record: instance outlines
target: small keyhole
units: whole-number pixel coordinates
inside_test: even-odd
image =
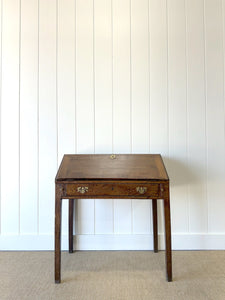
[[[112,187],[112,192],[114,189],[114,187]]]

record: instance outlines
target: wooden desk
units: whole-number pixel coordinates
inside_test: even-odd
[[[164,204],[165,230],[166,262],[167,280],[172,281],[171,235],[170,212],[169,183],[169,179],[160,154],[142,154],[100,155],[65,155],[64,156],[55,179],[55,282],[60,284],[61,278],[61,215],[62,199],[69,199],[69,253],[73,252],[73,211],[74,199],[101,198],[105,199],[109,198],[116,199],[152,199],[154,248],[154,252],[158,252],[157,211],[157,199],[163,199]]]

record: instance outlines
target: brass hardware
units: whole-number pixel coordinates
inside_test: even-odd
[[[143,194],[147,191],[147,187],[137,187],[136,190],[138,192],[141,194]]]
[[[113,153],[110,157],[111,159],[115,159],[116,157],[115,153],[114,155]]]
[[[160,196],[163,197],[164,189],[164,188],[163,184],[160,184]]]
[[[88,187],[79,187],[77,188],[77,192],[78,192],[82,194],[86,193],[87,191],[88,193]]]

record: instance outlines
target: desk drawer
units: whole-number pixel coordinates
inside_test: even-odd
[[[139,183],[141,184],[133,183],[78,183],[74,184],[70,183],[72,184],[67,184],[66,189],[66,196],[72,197],[73,196],[80,196],[83,198],[93,196],[93,199],[95,196],[104,197],[114,197],[125,196],[133,198],[148,198],[152,197],[155,198],[159,197],[159,184],[155,183]]]

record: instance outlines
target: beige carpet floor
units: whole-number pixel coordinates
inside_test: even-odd
[[[64,252],[62,254],[62,284],[54,284],[54,252],[0,252],[0,299],[17,299],[21,300],[30,299],[38,299],[43,300],[48,299],[109,300],[113,299],[118,300],[128,299],[133,300],[158,299],[162,300],[179,299],[193,299],[204,300],[208,299],[225,300],[225,251],[173,251],[173,275],[174,281],[170,283],[166,282],[164,252],[162,251],[156,254],[150,251],[82,251],[71,254]]]

